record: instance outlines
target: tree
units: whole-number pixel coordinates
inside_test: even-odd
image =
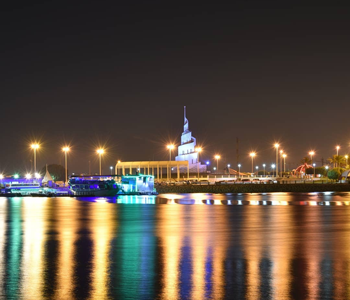
[[[328,178],[334,180],[338,180],[341,174],[339,170],[337,169],[331,169],[333,170],[329,170],[327,174]]]
[[[48,170],[50,174],[54,181],[64,181],[65,179],[65,168],[61,165],[55,164],[52,164],[48,165]],[[45,166],[41,169],[40,173],[41,175],[45,175],[46,173],[46,166]]]
[[[308,164],[311,164],[311,160],[310,157],[306,156],[302,158],[301,163],[302,164],[306,164],[304,163]]]
[[[319,174],[323,176],[327,176],[327,172],[325,168],[326,167],[316,167],[315,170],[315,174]],[[306,170],[306,174],[314,174],[314,168],[309,168],[307,169]]]
[[[342,164],[345,164],[346,160],[344,156],[340,155],[334,155],[330,158],[328,158],[328,160],[332,165],[333,163],[333,167],[337,166],[337,168],[341,167]]]

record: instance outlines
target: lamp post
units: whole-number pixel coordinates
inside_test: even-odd
[[[283,171],[285,174],[286,170],[286,159],[287,155],[285,153],[281,156],[283,156],[284,162],[284,169]]]
[[[254,171],[253,170],[254,158],[256,155],[256,153],[255,152],[251,152],[250,155],[252,159],[252,174]]]
[[[277,176],[278,168],[278,152],[279,144],[277,143],[275,143],[274,146],[276,150],[276,166],[275,164],[276,168],[276,178],[278,175]]]
[[[99,172],[101,176],[102,174],[102,169],[101,164],[102,166],[101,162],[102,158],[102,154],[104,154],[104,149],[101,148],[97,150],[97,152],[99,155]]]
[[[202,148],[201,147],[197,147],[196,150],[198,154],[197,169],[198,181],[199,179],[199,163],[200,165],[199,155],[202,150]]]
[[[264,172],[264,178],[266,176],[265,171],[266,164],[263,164]]]
[[[257,177],[258,175],[259,177],[258,172],[259,167],[257,166],[256,165],[257,175]]]
[[[36,173],[36,151],[39,147],[39,144],[35,143],[36,144],[32,144],[31,147],[33,149],[34,153],[34,173]]]
[[[62,149],[65,154],[65,185],[67,184],[68,180],[68,173],[67,164],[68,166],[67,158],[67,154],[70,149],[68,146],[63,147]]]
[[[117,162],[117,166],[116,175],[118,175],[119,171],[118,164],[122,161],[118,160]],[[122,173],[122,175],[123,175],[123,174]],[[153,175],[154,175],[154,174],[153,173]]]
[[[340,146],[338,145],[336,146],[337,154],[336,167],[339,168],[339,164],[338,166],[339,162],[339,152]]]
[[[273,176],[274,174],[275,164],[272,164],[271,167],[273,170]]]
[[[316,164],[314,163],[313,162],[314,174],[314,179],[315,177],[315,168]]]
[[[313,157],[315,153],[314,151],[310,151],[309,154],[311,159],[311,163],[313,163]]]
[[[169,149],[169,166],[171,161],[171,153],[175,146],[173,144],[169,144],[168,146],[167,144],[167,149]],[[167,174],[169,174],[169,169],[170,168],[172,167],[170,165],[169,167],[168,169],[167,167]],[[171,179],[171,169],[170,170],[170,181]],[[169,181],[169,175],[167,176],[168,178]]]
[[[214,157],[217,161],[217,172],[219,170],[218,163],[218,162],[221,157],[220,155],[215,155],[215,157]]]
[[[282,176],[283,169],[282,158],[284,151],[282,150],[281,149],[279,153],[281,154],[279,155],[280,161],[280,167],[279,165],[280,169],[279,171],[278,169],[278,174],[282,173],[281,174],[280,176]]]
[[[240,172],[241,164],[238,164],[239,172],[238,173],[239,179],[241,177],[240,174]]]
[[[227,165],[228,172],[228,176],[230,179],[230,164]]]
[[[110,166],[111,176],[112,174],[113,167],[111,166]]]

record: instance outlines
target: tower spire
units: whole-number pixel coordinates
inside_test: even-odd
[[[184,106],[184,123],[186,123],[186,106]]]

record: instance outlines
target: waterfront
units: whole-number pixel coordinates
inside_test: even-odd
[[[8,299],[172,299],[348,299],[350,295],[350,193],[325,193],[303,194],[278,193],[264,194],[171,194],[154,196],[125,196],[117,198],[0,198],[0,298]]]

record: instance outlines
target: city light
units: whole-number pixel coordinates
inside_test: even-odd
[[[310,151],[309,154],[311,158],[311,164],[313,160],[313,156],[315,155],[315,152],[314,151]]]
[[[99,172],[101,176],[102,174],[102,161],[101,163],[102,158],[102,154],[104,154],[104,149],[100,148],[97,150],[97,152],[99,155]]]
[[[4,175],[2,174],[0,174],[0,179],[1,181],[4,177]]]
[[[240,172],[241,164],[238,164],[239,171],[238,172],[238,176],[240,179]]]
[[[256,153],[255,152],[251,152],[249,155],[251,156],[252,160],[252,172],[253,174],[253,170],[254,158],[256,155]]]
[[[33,176],[31,174],[27,173],[25,176],[26,179],[29,179]]]
[[[213,157],[217,160],[217,168],[215,169],[219,170],[218,163],[218,162],[221,157],[221,156],[217,154]]]
[[[38,179],[41,177],[39,173],[35,173],[35,178]]]
[[[68,180],[68,162],[67,153],[69,152],[70,148],[67,146],[66,146],[61,149],[64,151],[65,155],[65,183],[63,184],[67,184]]]
[[[15,179],[18,179],[19,177],[18,173],[17,175],[16,173],[14,176]]]
[[[40,147],[39,144],[35,143],[33,144],[31,144],[31,148],[33,149],[34,153],[34,174],[36,171],[36,150]]]

